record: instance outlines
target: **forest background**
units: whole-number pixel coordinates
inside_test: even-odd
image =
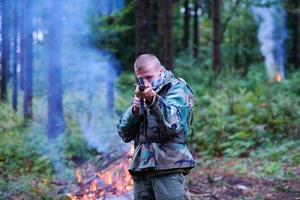
[[[96,158],[109,153],[111,149],[117,149],[123,152],[129,147],[123,144],[116,131],[116,123],[129,104],[133,94],[135,79],[132,66],[136,57],[142,53],[151,53],[156,55],[165,67],[187,81],[194,91],[195,99],[193,127],[188,139],[190,146],[198,160],[198,166],[193,173],[208,184],[215,184],[220,176],[225,178],[228,174],[255,180],[280,181],[279,189],[271,192],[300,195],[300,181],[293,179],[300,175],[300,99],[299,26],[300,2],[291,0],[266,0],[262,1],[248,0],[103,0],[55,0],[48,2],[37,0],[1,0],[1,31],[0,150],[0,199],[21,198],[48,198],[63,197],[71,189],[58,187],[52,181],[59,179],[73,183],[75,170],[88,163],[94,163]],[[257,198],[265,199],[263,192],[254,192]],[[280,185],[283,181],[288,181],[288,190]],[[233,197],[242,198],[245,191]],[[191,180],[188,185],[198,185]]]

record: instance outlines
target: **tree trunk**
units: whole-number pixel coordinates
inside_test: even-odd
[[[185,9],[184,16],[184,29],[183,42],[183,46],[185,50],[188,49],[189,43],[189,31],[190,25],[189,27],[190,21],[190,13],[189,4],[189,0],[184,0],[184,11]]]
[[[136,24],[135,42],[136,48],[136,56],[139,56],[140,54],[149,53],[149,31],[150,29],[149,20],[150,0],[136,0],[136,6],[135,10],[136,18],[135,16]]]
[[[33,117],[32,106],[32,97],[33,93],[32,89],[33,85],[33,39],[32,35],[33,31],[33,25],[32,0],[24,0],[25,6],[25,13],[24,11],[25,16],[24,21],[25,19],[24,28],[25,39],[24,42],[24,50],[23,54],[24,58],[24,67],[23,76],[24,84],[23,82],[24,91],[23,114],[25,119],[29,119]]]
[[[299,12],[295,11],[292,15],[291,18],[292,22],[291,23],[293,24],[292,29],[292,35],[291,33],[292,39],[292,47],[291,58],[292,64],[293,64],[295,68],[300,68],[299,63],[299,38],[298,40],[299,34],[299,16],[300,16]],[[296,6],[294,7],[299,9],[299,1],[294,1],[295,5]]]
[[[167,69],[172,70],[173,68],[173,57],[172,38],[172,0],[163,0],[164,19],[163,23],[164,25],[164,29],[163,34],[164,38],[163,42],[164,52],[164,65],[165,65]]]
[[[221,61],[220,42],[220,9],[219,11],[220,5],[220,0],[213,0],[212,9],[213,27],[213,69],[216,74],[217,74],[220,72],[221,68]]]
[[[62,12],[61,8],[62,6],[60,1],[55,2],[53,1],[49,1],[48,16],[48,34],[47,38],[48,60],[47,70],[48,90],[48,115],[47,134],[49,139],[54,139],[58,136],[64,132],[63,102],[62,73],[61,50],[61,40],[62,16],[61,18]]]
[[[2,56],[1,57],[1,83],[0,100],[2,101],[6,101],[7,99],[7,88],[8,80],[9,60],[9,43],[10,45],[9,38],[9,28],[8,24],[9,20],[9,1],[7,0],[2,0],[1,3],[2,21],[1,28],[2,34],[1,32],[2,37],[1,52]]]
[[[14,2],[14,17],[13,22],[14,30],[13,36],[14,40],[13,55],[13,81],[12,100],[12,107],[15,112],[17,111],[18,99],[18,78],[17,69],[19,57],[18,56],[18,44],[19,22],[19,18],[18,14],[19,6],[19,2],[20,1],[16,0]]]
[[[212,17],[212,0],[203,0],[203,4],[205,9],[204,9],[207,13],[209,19],[213,18]]]
[[[194,29],[193,34],[194,32],[193,43],[193,56],[194,58],[198,58],[199,41],[199,24],[198,19],[199,15],[198,14],[199,4],[199,0],[194,0]]]
[[[158,0],[158,9],[157,7],[158,15],[157,32],[157,42],[158,50],[157,54],[158,58],[162,61],[164,60],[164,48],[163,44],[164,38],[164,5],[164,1],[162,0]]]
[[[20,56],[19,54],[20,62],[20,72],[19,85],[21,90],[24,90],[24,74],[25,50],[25,42],[26,38],[25,33],[25,16],[26,10],[25,1],[23,0],[21,1],[19,1],[19,22],[20,42]]]
[[[152,0],[150,6],[150,10],[149,14],[150,18],[150,31],[151,35],[149,37],[149,47],[150,51],[158,57],[158,59],[160,59],[160,55],[159,55],[161,43],[159,40],[159,32],[158,34],[159,28],[158,30],[159,22],[159,0]]]

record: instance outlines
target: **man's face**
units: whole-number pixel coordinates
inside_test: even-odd
[[[135,70],[136,77],[139,78],[143,78],[145,83],[149,83],[154,80],[158,78],[159,78],[160,75],[163,70],[161,67],[156,67],[149,65],[151,66],[147,66],[143,68],[137,69],[139,70]]]

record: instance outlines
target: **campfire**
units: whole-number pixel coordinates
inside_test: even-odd
[[[282,80],[282,78],[279,73],[276,73],[275,78],[274,76],[274,81],[277,82],[281,82]]]
[[[124,154],[112,159],[104,166],[97,172],[92,176],[84,180],[83,176],[80,170],[81,169],[77,169],[75,173],[78,189],[75,191],[67,194],[67,197],[72,200],[94,200],[98,199],[102,200],[110,197],[114,197],[121,196],[128,193],[132,190],[132,185],[133,185],[131,177],[128,171],[128,169],[134,150],[134,148],[132,144],[130,151],[125,153]]]
[[[276,65],[273,63],[271,66],[272,72],[273,72],[271,76],[271,80],[269,81],[274,82],[281,82],[283,78],[282,76],[277,69]]]

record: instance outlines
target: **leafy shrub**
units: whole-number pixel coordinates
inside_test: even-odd
[[[66,118],[67,125],[65,134],[50,142],[45,133],[45,128],[43,124],[39,123],[37,119],[30,123],[26,123],[12,111],[9,105],[2,104],[0,107],[0,128],[1,132],[0,149],[0,196],[5,199],[16,197],[23,199],[41,199],[57,195],[51,193],[53,189],[50,181],[59,175],[59,179],[66,181],[73,177],[73,173],[72,168],[84,161],[94,158],[95,154],[94,150],[88,148],[78,126],[76,121],[69,117]]]
[[[133,71],[131,72],[125,72],[119,77],[117,85],[117,98],[116,111],[117,115],[121,115],[125,110],[128,106],[133,95],[135,88],[134,83],[135,85],[135,76]]]
[[[196,98],[196,103],[194,111],[195,115],[195,128],[196,132],[195,141],[197,144],[197,150],[205,155],[247,156],[250,150],[260,145],[273,140],[280,140],[283,138],[299,138],[300,107],[299,88],[300,73],[298,72],[293,74],[281,83],[270,83],[265,77],[264,66],[252,66],[249,71],[244,77],[231,70],[224,70],[212,83],[213,74],[189,62],[180,62],[184,63],[188,66],[183,65],[176,68],[178,73],[190,83],[194,89]],[[189,72],[193,69],[193,73]]]
[[[0,196],[3,198],[13,197],[14,196],[26,198],[25,194],[31,193],[31,198],[35,198],[42,197],[45,189],[50,187],[48,181],[53,173],[53,168],[48,157],[36,150],[46,145],[45,144],[38,134],[33,134],[32,130],[26,126],[26,124],[6,105],[1,104],[0,107],[0,127],[1,131],[0,150]],[[45,180],[40,182],[37,180]]]

